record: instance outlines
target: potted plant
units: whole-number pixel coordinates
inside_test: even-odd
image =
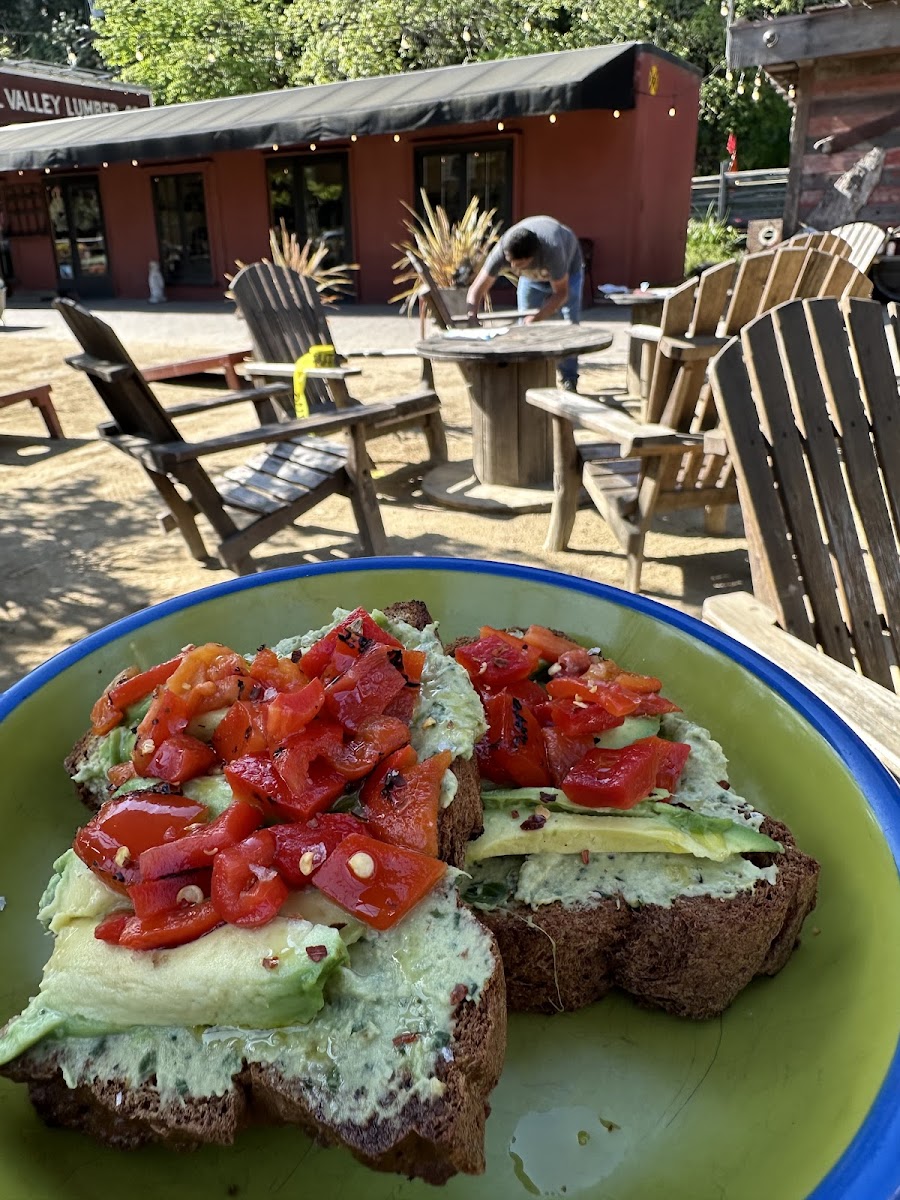
[[[404,254],[393,266],[399,273],[394,280],[395,285],[405,285],[403,290],[393,297],[391,302],[402,301],[409,312],[418,293],[419,279],[406,256],[406,251],[413,251],[429,268],[451,314],[458,315],[465,313],[465,298],[468,287],[481,268],[491,248],[499,238],[500,224],[494,221],[496,210],[480,211],[478,196],[473,197],[459,220],[453,223],[440,205],[432,206],[423,188],[420,192],[423,211],[421,215],[403,201],[410,218],[403,222],[409,234],[408,239],[393,246]]]
[[[358,264],[339,263],[327,266],[325,261],[329,252],[327,245],[310,240],[301,245],[295,233],[288,233],[283,218],[278,229],[269,229],[269,239],[273,264],[295,270],[299,274],[309,277],[314,283],[323,303],[328,304],[353,293],[353,280],[349,272],[359,270]],[[236,264],[240,269],[247,264],[237,259]],[[231,298],[227,291],[226,297]]]

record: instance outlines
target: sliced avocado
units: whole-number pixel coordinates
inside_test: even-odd
[[[337,967],[348,961],[347,949],[337,930],[298,919],[277,918],[261,928],[248,929],[224,925],[190,943],[171,949],[148,952],[111,946],[94,938],[94,919],[72,920],[59,932],[37,998],[43,1008],[98,1029],[113,1032],[139,1025],[183,1026],[232,1025],[263,1029],[308,1022],[322,1007],[324,983]]]
[[[605,748],[614,749],[622,748],[636,741],[644,738],[658,735],[660,724],[660,716],[637,716],[635,717],[626,717],[622,725],[609,729],[594,737],[595,745]]]
[[[48,1009],[39,998],[33,998],[22,1013],[12,1018],[0,1031],[0,1065],[9,1062],[49,1035],[62,1032],[66,1019],[62,1014]]]
[[[72,777],[74,782],[84,784],[100,781],[105,785],[108,781],[108,772],[111,767],[130,761],[137,736],[131,729],[120,724],[101,737],[92,740],[89,754],[81,760],[77,771]]]
[[[226,707],[199,714],[190,721],[185,731],[189,735],[203,741],[209,742],[218,726],[230,710],[227,706]]]
[[[651,852],[687,854],[720,862],[737,853],[781,851],[781,845],[756,831],[721,818],[707,818],[669,805],[657,805],[668,812],[625,820],[620,816],[583,816],[566,813],[551,813],[545,817],[533,813],[512,818],[509,812],[496,810],[484,812],[484,833],[468,845],[467,861],[472,863],[493,857],[539,853],[577,854],[585,850],[601,853],[630,853]]]
[[[201,776],[186,782],[181,787],[181,792],[190,799],[205,806],[209,812],[211,819],[219,815],[234,803],[235,797],[224,775],[216,774],[215,775]]]
[[[655,789],[647,799],[626,810],[615,808],[594,808],[579,805],[568,799],[561,789],[553,787],[540,788],[502,788],[486,789],[482,791],[482,799],[485,809],[529,808],[541,804],[553,810],[592,815],[614,815],[626,817],[653,816],[656,800],[668,797],[670,793],[663,789]]]
[[[49,930],[55,933],[74,920],[91,917],[95,922],[118,908],[131,909],[127,898],[108,887],[78,858],[73,849],[68,849],[54,864],[54,873],[39,903],[38,920]]]

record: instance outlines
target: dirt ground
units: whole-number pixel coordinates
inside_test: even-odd
[[[83,636],[137,609],[230,577],[223,568],[194,561],[176,532],[164,536],[156,518],[161,508],[149,481],[135,464],[97,438],[96,426],[108,416],[85,378],[62,362],[75,348],[70,340],[11,331],[0,332],[0,395],[35,381],[49,381],[67,440],[50,441],[37,412],[24,403],[0,410],[0,690]],[[589,507],[578,513],[570,552],[544,553],[547,514],[492,517],[450,510],[425,501],[414,480],[382,492],[382,513],[392,553],[483,558],[541,566],[620,586],[624,578],[624,556],[601,517]],[[732,510],[725,535],[706,537],[700,512],[660,519],[649,537],[641,591],[696,615],[707,594],[749,585],[749,571],[738,511]],[[336,496],[312,511],[308,525],[287,530],[253,552],[261,569],[357,556],[349,502]],[[471,456],[471,430],[468,403],[458,368],[446,364],[435,371],[453,460]],[[353,389],[360,399],[397,394],[416,383],[415,362],[388,360],[368,364]],[[376,468],[386,472],[424,456],[424,438],[410,433],[382,439],[371,446]],[[190,438],[241,427],[254,415],[242,404],[212,415],[184,418],[180,426]],[[139,365],[221,349],[215,345],[177,345],[162,352],[159,344],[132,342],[128,346]],[[583,392],[621,389],[624,371],[618,366],[593,366],[582,373]],[[195,393],[185,386],[157,385],[162,402],[181,403]]]

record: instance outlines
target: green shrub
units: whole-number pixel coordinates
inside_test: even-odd
[[[714,209],[711,205],[702,219],[691,218],[688,223],[684,270],[686,279],[695,273],[700,266],[723,261],[735,257],[741,237],[740,231],[715,215]]]

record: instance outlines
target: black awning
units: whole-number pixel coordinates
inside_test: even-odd
[[[625,43],[427,70],[206,101],[0,128],[0,170],[98,166],[103,162],[159,160],[199,156],[216,151],[260,149],[368,135],[588,109],[627,109],[635,106],[634,67],[636,52],[643,48],[667,59],[673,57],[649,45]]]

